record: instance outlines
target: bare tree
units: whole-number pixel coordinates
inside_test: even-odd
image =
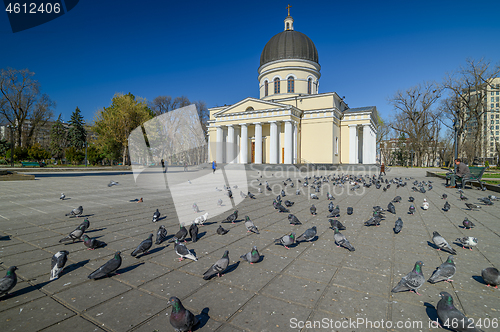
[[[384,154],[385,151],[382,146],[384,141],[387,140],[390,130],[390,128],[382,118],[377,114],[377,122],[375,123],[376,131],[377,131],[376,138],[376,146],[379,147],[381,155],[382,154]],[[387,158],[387,155],[384,155],[382,159],[382,155],[380,160]]]
[[[413,151],[416,158],[417,166],[422,166],[423,157],[428,150],[428,144],[433,138],[434,131],[433,127],[438,119],[439,113],[433,108],[440,96],[440,87],[435,83],[425,83],[422,85],[418,85],[410,88],[405,91],[397,91],[393,97],[389,101],[393,106],[396,112],[394,120],[388,125],[393,129],[399,133],[404,133],[408,140],[410,152]]]
[[[42,94],[40,90],[40,85],[38,81],[31,79],[35,74],[27,69],[19,70],[10,68],[0,70],[0,116],[4,118],[9,124],[16,127],[17,135],[17,143],[19,146],[24,145],[30,145],[38,129],[44,125],[53,117],[53,109],[56,105],[46,94]]]
[[[173,110],[172,105],[172,97],[168,96],[157,96],[153,101],[149,102],[148,106],[152,109],[156,116],[159,115],[166,113],[172,110]]]

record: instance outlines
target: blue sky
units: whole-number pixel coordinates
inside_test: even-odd
[[[0,14],[0,36],[2,47],[0,54],[0,68],[26,68],[33,71],[43,90],[57,103],[56,116],[61,112],[65,121],[78,105],[87,122],[92,122],[96,111],[109,105],[115,92],[131,93],[150,100],[160,95],[187,96],[191,101],[202,100],[210,107],[234,103],[249,96],[258,98],[257,72],[261,51],[270,38],[283,30],[286,7],[290,2],[295,30],[302,32],[311,38],[317,47],[321,66],[320,93],[334,91],[345,98],[350,107],[376,106],[383,117],[390,120],[392,109],[386,100],[399,89],[404,89],[426,81],[440,81],[446,73],[457,69],[469,57],[477,59],[484,58],[498,64],[500,55],[500,0],[487,0],[475,3],[468,1],[268,1],[194,1],[84,0],[63,16],[40,26],[13,34],[5,12]]]

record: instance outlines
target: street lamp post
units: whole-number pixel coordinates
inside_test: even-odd
[[[18,128],[11,125],[6,126],[10,129],[11,133],[11,167],[14,167],[14,134],[14,130]]]
[[[458,128],[457,130],[458,123],[458,119],[455,114],[454,129],[454,139],[455,143],[454,152],[454,159],[455,161],[458,157]],[[456,170],[457,166],[455,162],[453,162],[454,166],[454,170],[456,174]]]

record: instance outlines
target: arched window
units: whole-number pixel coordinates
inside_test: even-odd
[[[312,94],[312,78],[309,78],[308,81],[307,90],[308,94]]]
[[[264,83],[265,87],[265,96],[268,96],[268,83],[267,79]]]
[[[287,21],[286,26],[286,30],[289,30],[289,24]]]
[[[274,80],[274,94],[279,94],[280,92],[280,80],[277,76]]]
[[[290,93],[294,93],[294,78],[290,76],[287,81],[287,92]]]

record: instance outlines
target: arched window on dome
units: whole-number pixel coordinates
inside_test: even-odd
[[[274,94],[279,94],[280,92],[280,78],[278,77],[277,76],[274,80]]]
[[[264,83],[265,91],[265,96],[268,96],[268,83],[267,79]]]
[[[312,94],[312,78],[309,78],[308,81],[307,90],[308,94]]]
[[[287,83],[287,92],[290,93],[294,93],[294,77],[290,76],[289,78],[288,76]]]

